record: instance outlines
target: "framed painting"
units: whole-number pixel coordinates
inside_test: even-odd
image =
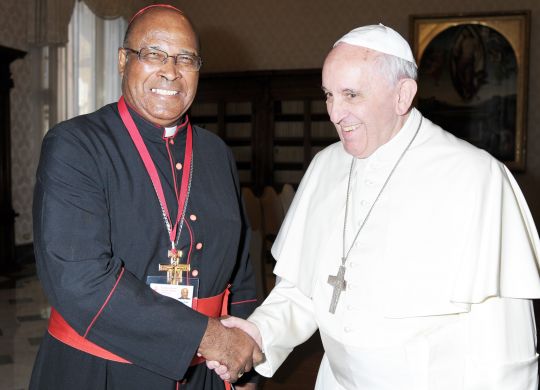
[[[418,80],[417,107],[426,117],[455,135],[487,151],[515,171],[523,171],[525,167],[527,120],[527,101],[530,15],[530,11],[514,11],[501,13],[445,15],[411,15],[410,20],[411,43],[418,66]]]

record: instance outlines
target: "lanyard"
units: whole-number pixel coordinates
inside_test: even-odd
[[[161,206],[164,219],[171,243],[171,249],[175,251],[175,243],[179,222],[183,219],[186,209],[192,170],[192,128],[188,120],[186,143],[180,192],[177,197],[178,209],[176,219],[174,224],[172,223],[163,190],[162,184],[155,165],[141,136],[139,131],[130,114],[126,104],[122,95],[118,102],[118,107],[121,118],[129,133],[135,145],[149,175]]]

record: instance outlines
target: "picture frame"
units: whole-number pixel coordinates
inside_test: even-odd
[[[530,27],[530,10],[519,11],[447,15],[410,15],[410,36],[412,49],[418,65],[418,92],[416,98],[416,105],[423,115],[446,130],[478,147],[486,150],[514,171],[524,171],[526,159],[527,108]]]

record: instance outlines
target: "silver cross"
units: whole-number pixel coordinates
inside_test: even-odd
[[[346,290],[346,286],[347,282],[344,278],[344,276],[346,269],[344,265],[341,265],[338,272],[336,276],[332,275],[329,275],[327,283],[333,286],[333,293],[331,302],[329,310],[330,313],[334,314],[338,303],[341,292]]]

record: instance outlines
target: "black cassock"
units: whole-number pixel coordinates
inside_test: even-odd
[[[134,364],[119,363],[93,356],[68,346],[46,333],[38,354],[31,379],[30,389],[177,389],[177,381],[188,380],[179,389],[223,389],[223,382],[203,364],[189,367],[206,328],[207,318],[175,300],[157,294],[145,283],[148,275],[166,275],[158,270],[158,266],[169,262],[167,255],[170,243],[159,202],[142,161],[119,115],[117,104],[110,104],[92,114],[80,116],[60,124],[49,131],[43,142],[34,196],[34,242],[38,275],[50,303],[77,332],[96,344]],[[192,276],[199,278],[199,298],[218,295],[231,283],[229,313],[246,318],[256,306],[255,281],[248,255],[248,227],[232,153],[218,137],[203,129],[193,126],[193,175],[185,220],[179,242],[185,261],[189,254]],[[158,171],[173,221],[177,213],[172,170],[176,172],[178,186],[182,173],[186,138],[185,128],[180,128],[170,145],[172,162],[167,152],[163,129],[149,123],[129,109]]]

